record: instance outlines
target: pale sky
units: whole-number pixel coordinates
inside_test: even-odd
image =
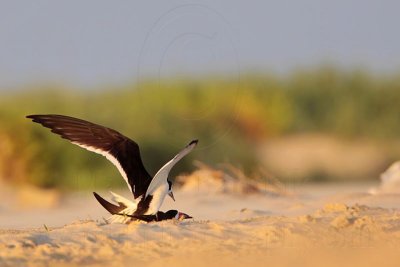
[[[27,1],[10,0],[0,2],[0,88],[6,89],[34,83],[53,82],[81,87],[93,87],[110,84],[122,84],[135,81],[145,76],[168,77],[176,75],[193,75],[237,73],[272,71],[283,74],[299,67],[308,67],[324,63],[330,63],[346,68],[362,67],[380,73],[400,71],[400,1],[358,1],[354,0],[322,1],[313,0],[293,1],[169,1],[156,0],[148,1],[131,1],[79,0],[59,1],[51,0]]]

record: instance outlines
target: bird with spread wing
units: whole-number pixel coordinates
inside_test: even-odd
[[[133,200],[129,200],[112,192],[113,199],[118,205],[112,204],[94,192],[94,196],[103,207],[112,214],[108,222],[115,222],[126,223],[133,219],[145,221],[158,221],[168,219],[184,219],[191,218],[189,215],[175,210],[171,210],[164,213],[159,210],[167,194],[175,201],[172,189],[172,183],[168,178],[170,172],[173,166],[185,156],[192,151],[197,144],[199,140],[193,140],[174,157],[168,162],[152,177],[146,170],[142,161],[138,144],[115,130],[80,119],[62,115],[30,115],[26,117],[50,130],[56,134],[76,145],[106,157],[109,161],[115,165],[126,182],[133,195]]]

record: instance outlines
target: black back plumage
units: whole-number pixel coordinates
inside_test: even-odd
[[[152,215],[135,215],[129,216],[134,220],[138,220],[148,222],[158,222],[160,221],[174,219],[178,212],[177,210],[169,210],[166,212],[158,211],[156,214]]]
[[[176,210],[169,210],[166,212],[159,211],[154,215],[129,215],[127,216],[132,217],[133,220],[139,220],[147,222],[156,222],[173,219],[183,220],[184,219],[191,219],[192,217],[186,214],[182,213],[180,213]],[[178,214],[179,218],[176,218]]]
[[[51,129],[51,132],[55,133],[77,145],[87,148],[87,149],[102,154],[99,152],[108,153],[118,161],[126,175],[128,183],[135,198],[145,194],[148,187],[151,181],[151,177],[143,165],[138,144],[115,130],[99,125],[83,120],[67,116],[59,115],[31,115],[26,117],[33,120],[33,121]]]

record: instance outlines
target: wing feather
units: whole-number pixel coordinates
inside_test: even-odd
[[[26,117],[50,129],[54,133],[59,135],[63,138],[68,140],[72,143],[88,150],[106,157],[109,161],[115,165],[124,179],[136,199],[145,193],[151,181],[151,177],[146,170],[141,159],[139,147],[135,142],[116,131],[112,129],[83,120],[67,116],[49,114],[51,115],[30,115]]]
[[[183,149],[171,160],[164,165],[156,174],[153,178],[146,192],[146,198],[150,193],[150,195],[156,191],[161,185],[167,182],[167,180],[169,173],[174,165],[178,162],[185,156],[192,151],[197,144],[199,140],[193,140]]]

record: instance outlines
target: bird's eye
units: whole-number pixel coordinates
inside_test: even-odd
[[[168,181],[169,191],[172,191],[172,182]]]

